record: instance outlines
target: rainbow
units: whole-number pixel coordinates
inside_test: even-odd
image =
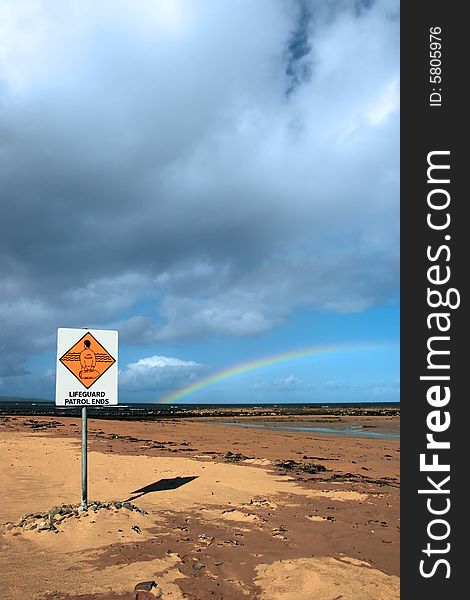
[[[168,394],[161,399],[158,403],[173,403],[178,401],[182,398],[203,389],[208,386],[242,374],[248,373],[255,370],[277,364],[283,362],[335,351],[348,348],[345,344],[344,346],[328,346],[316,347],[288,352],[243,363],[220,371],[208,377],[186,387]]]

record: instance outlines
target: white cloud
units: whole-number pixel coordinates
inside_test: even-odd
[[[125,390],[132,391],[157,391],[183,387],[193,382],[206,369],[205,365],[192,361],[181,360],[177,358],[154,355],[154,356],[143,358],[134,363],[129,363],[119,375],[120,386]]]
[[[312,387],[311,385],[307,385],[305,381],[301,380],[300,378],[296,376],[291,374],[274,382],[274,386],[281,390],[292,391],[300,389],[304,389],[307,387]]]
[[[314,385],[299,377],[293,374],[290,374],[271,382],[261,381],[256,382],[253,386],[254,389],[261,390],[265,389],[279,391],[300,391],[314,388]]]
[[[387,119],[392,114],[398,110],[399,104],[399,83],[397,78],[386,85],[384,90],[379,94],[377,100],[369,109],[367,113],[367,118],[372,125],[378,125]]]

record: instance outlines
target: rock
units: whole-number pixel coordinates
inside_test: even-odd
[[[314,474],[327,471],[326,467],[324,465],[320,464],[309,463],[301,466],[300,469],[305,472],[312,474]]]
[[[282,461],[277,461],[276,466],[279,468],[291,471],[300,471],[312,474],[316,474],[321,472],[325,472],[328,470],[324,465],[316,463],[310,463],[302,464],[297,462],[293,460],[280,460]]]
[[[77,510],[79,514],[87,510],[87,508],[82,505],[80,505]]]
[[[35,523],[28,525],[26,528],[27,531],[33,530],[37,528],[37,524]]]
[[[144,591],[151,591],[153,587],[157,587],[157,583],[153,580],[149,581],[147,581],[141,582],[135,585],[134,590],[135,591],[143,590]]]
[[[236,462],[248,459],[248,457],[240,453],[233,453],[230,451],[228,451],[222,454],[223,459],[224,458],[228,461],[232,462]]]
[[[122,507],[127,509],[128,510],[132,511],[133,509],[133,505],[128,502],[123,502],[122,505]]]
[[[59,523],[67,518],[70,515],[62,514],[57,517],[57,518],[53,520],[53,522],[58,523]]]
[[[120,509],[122,505],[122,503],[117,501],[115,502],[114,503],[115,508]]]
[[[192,567],[194,570],[200,570],[205,567],[205,565],[199,562],[197,562],[193,564]]]
[[[292,460],[281,460],[276,463],[277,466],[284,469],[291,470],[300,465],[296,462]]]
[[[156,596],[152,593],[147,591],[141,590],[135,592],[134,599],[137,600],[155,600]]]
[[[216,566],[220,566],[224,564],[223,561],[215,560],[214,559],[213,564]]]

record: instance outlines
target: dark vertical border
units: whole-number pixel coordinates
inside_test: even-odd
[[[470,436],[466,429],[470,398],[465,389],[465,375],[469,367],[465,319],[468,276],[466,238],[470,238],[470,230],[465,217],[470,200],[464,184],[468,169],[466,165],[465,131],[468,127],[468,109],[464,110],[464,87],[468,79],[468,69],[462,56],[468,55],[467,45],[468,33],[464,15],[465,3],[428,0],[424,2],[409,1],[401,3],[401,261],[402,268],[401,375],[402,443],[401,542],[401,598],[405,600],[468,597],[468,586],[465,581],[467,558],[462,542],[469,528],[462,508],[468,504],[465,488],[470,480],[466,463],[469,455],[466,439]],[[438,262],[443,269],[450,266],[451,281],[438,287],[444,293],[450,286],[459,290],[462,304],[456,309],[437,308],[450,314],[451,323],[448,342],[438,342],[451,353],[439,357],[441,364],[450,363],[450,370],[428,370],[427,344],[430,336],[439,334],[435,328],[429,330],[426,319],[433,310],[427,303],[428,268]],[[447,410],[451,419],[450,428],[434,437],[450,441],[450,449],[439,450],[439,463],[450,463],[450,473],[420,471],[420,454],[427,452],[429,462],[434,451],[426,449],[428,426],[426,419],[434,408],[427,402],[427,390],[433,383],[420,380],[420,375],[450,374],[449,386],[451,394],[449,403],[440,409],[442,418]],[[449,210],[451,221],[446,231],[432,230],[427,224],[427,196],[432,186],[427,180],[427,153],[439,150],[450,150],[450,183],[440,186],[449,192],[451,199]],[[442,82],[433,85],[430,81],[430,27],[440,27],[442,42]],[[439,518],[447,520],[450,526],[449,536],[441,541],[430,539],[427,531],[430,521]],[[437,485],[449,474],[448,494],[418,494],[418,489],[431,489],[427,476],[433,476]],[[448,245],[451,252],[448,262],[445,250],[435,262],[430,262],[426,254],[428,245],[435,250],[441,245]],[[448,497],[451,503],[448,513],[440,516],[430,514],[426,504],[429,497],[435,509],[446,507]],[[420,574],[420,561],[425,559],[424,570],[430,574],[439,558],[449,561],[450,577],[445,562],[438,565],[433,576],[426,578]],[[442,106],[429,106],[429,96],[433,88],[441,88]],[[437,536],[446,534],[446,525],[435,524],[431,531]],[[424,554],[428,541],[433,549],[444,550],[450,543],[449,552]]]

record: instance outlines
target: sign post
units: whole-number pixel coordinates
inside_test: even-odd
[[[82,492],[81,503],[83,508],[86,508],[88,504],[88,492],[87,469],[87,409],[85,405],[82,409],[82,462]]]
[[[82,484],[81,503],[84,508],[88,505],[88,472],[87,449],[87,406],[112,406],[118,404],[118,332],[109,330],[73,329],[59,328],[57,339],[56,390],[56,405],[65,408],[81,406],[82,410],[82,454],[81,458]]]

